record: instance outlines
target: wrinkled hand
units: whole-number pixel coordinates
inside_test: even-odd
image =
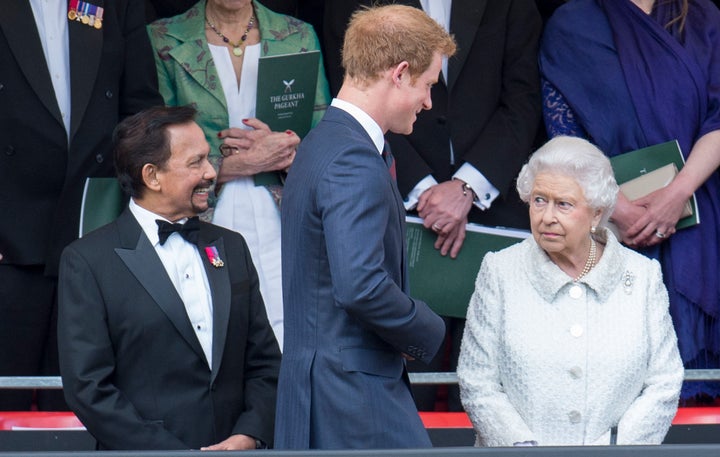
[[[242,149],[250,149],[256,141],[272,133],[268,125],[255,118],[248,119],[243,119],[243,124],[251,129],[246,129],[234,127],[223,130],[218,133],[218,137],[224,140],[224,142]]]
[[[668,185],[632,202],[635,205],[645,207],[647,211],[627,230],[627,236],[632,239],[634,244],[640,246],[652,246],[660,243],[669,238],[676,231],[675,226],[680,218],[684,206],[689,197],[676,190],[672,183]],[[658,232],[664,234],[666,237],[657,237]]]
[[[467,216],[472,206],[473,197],[471,192],[464,196],[462,190],[463,182],[458,180],[450,180],[431,187],[422,193],[419,198],[417,208],[418,214],[424,220],[423,225],[437,233],[438,237],[435,244],[435,248],[440,250],[441,255],[445,256],[449,253],[452,258],[456,258],[461,248],[465,238],[465,224],[467,224]]]
[[[256,449],[256,444],[255,439],[247,435],[240,434],[236,434],[219,443],[209,446],[201,448],[202,451],[213,451],[236,450],[252,450]]]
[[[218,178],[218,182],[223,183],[241,176],[251,176],[261,172],[282,170],[287,171],[293,162],[300,139],[293,131],[279,132],[270,132],[266,125],[255,119],[245,121],[246,125],[254,125],[260,127],[255,130],[246,130],[235,128],[223,130],[220,135],[224,142],[239,149],[237,153],[224,158],[222,164]]]
[[[634,246],[633,238],[627,235],[629,229],[644,215],[647,210],[645,207],[639,206],[627,199],[622,193],[618,193],[617,203],[611,218],[612,222],[616,225],[620,233],[620,241],[629,246]]]

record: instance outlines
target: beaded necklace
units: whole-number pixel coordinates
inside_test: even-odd
[[[242,56],[243,52],[242,46],[247,39],[250,30],[254,27],[254,23],[255,19],[253,14],[250,18],[245,31],[237,43],[233,43],[230,39],[217,29],[215,25],[209,21],[209,20],[206,16],[206,22],[209,27],[222,39],[224,43],[230,44],[232,47],[232,53],[237,57]]]

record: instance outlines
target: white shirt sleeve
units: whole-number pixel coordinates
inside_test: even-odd
[[[478,198],[473,202],[475,206],[482,210],[489,209],[494,200],[498,197],[499,192],[481,172],[468,163],[464,163],[457,171],[453,177],[457,179],[461,180],[470,185]]]

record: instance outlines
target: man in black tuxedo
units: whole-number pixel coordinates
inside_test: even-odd
[[[93,0],[89,2],[15,0],[2,3],[0,21],[0,212],[0,376],[58,375],[55,316],[58,259],[62,249],[77,237],[81,198],[86,176],[112,176],[111,133],[121,118],[163,102],[158,92],[155,66],[145,26],[142,0]],[[0,410],[27,410],[31,407],[32,391],[5,391],[0,393]],[[38,397],[39,408],[52,410],[66,407],[63,402],[45,401],[50,392],[44,390]],[[60,401],[63,395],[53,392]]]
[[[195,110],[189,107],[153,107],[121,122],[115,133],[115,162],[121,187],[132,197],[128,207],[118,219],[68,246],[61,257],[59,291],[59,335],[60,363],[66,400],[102,449],[198,449],[219,450],[252,449],[272,444],[280,350],[268,321],[258,286],[258,278],[244,239],[238,233],[196,220],[198,214],[207,209],[208,192],[217,174],[208,161],[209,147],[199,126],[193,121]]]

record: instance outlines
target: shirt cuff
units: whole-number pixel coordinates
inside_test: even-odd
[[[404,206],[407,211],[414,209],[417,205],[420,196],[424,191],[433,186],[438,184],[434,177],[432,175],[428,175],[420,181],[410,192],[407,197],[404,201]]]
[[[453,176],[453,178],[461,180],[470,185],[478,198],[472,203],[481,210],[489,209],[494,200],[499,196],[499,192],[484,176],[481,172],[468,163],[464,163]]]

